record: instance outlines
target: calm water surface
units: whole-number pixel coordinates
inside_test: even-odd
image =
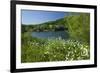
[[[45,39],[49,39],[47,38],[52,39],[59,38],[59,37],[63,39],[68,39],[69,36],[67,31],[50,31],[46,32],[32,32],[32,37],[35,37]]]

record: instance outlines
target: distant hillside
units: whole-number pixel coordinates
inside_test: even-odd
[[[64,18],[60,18],[62,19],[59,19],[55,21],[51,21],[40,24],[34,25],[30,24],[32,25],[26,25],[22,24],[22,32],[24,32],[31,31],[29,32],[34,31],[54,31],[67,30],[67,25],[65,28],[65,23]]]

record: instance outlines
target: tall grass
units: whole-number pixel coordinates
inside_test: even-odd
[[[22,36],[23,37],[21,38],[25,40],[22,40],[22,46],[21,53],[21,62],[39,62],[54,61],[69,61],[73,60],[71,61],[76,60],[85,60],[90,58],[90,54],[89,49],[90,51],[89,47],[90,48],[88,43],[79,42],[79,41],[72,39],[64,40],[60,38],[43,40],[44,39],[33,38],[27,34],[23,34]]]

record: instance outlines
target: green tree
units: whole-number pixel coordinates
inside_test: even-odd
[[[73,14],[74,13],[70,14],[70,15],[65,17],[64,19],[65,21],[65,25],[68,27],[69,33],[72,38],[84,41],[89,42],[90,38],[90,14],[88,13],[83,13]]]

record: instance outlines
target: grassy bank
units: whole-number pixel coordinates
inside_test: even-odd
[[[63,61],[67,60],[65,61],[76,60],[85,60],[90,58],[90,54],[89,49],[90,51],[89,47],[90,48],[88,43],[84,42],[85,43],[81,42],[80,42],[76,40],[72,39],[64,40],[60,38],[52,39],[42,39],[34,38],[29,35],[29,33],[26,33],[22,34],[22,39],[21,37],[22,42],[21,51],[21,62],[39,62],[54,61]]]

